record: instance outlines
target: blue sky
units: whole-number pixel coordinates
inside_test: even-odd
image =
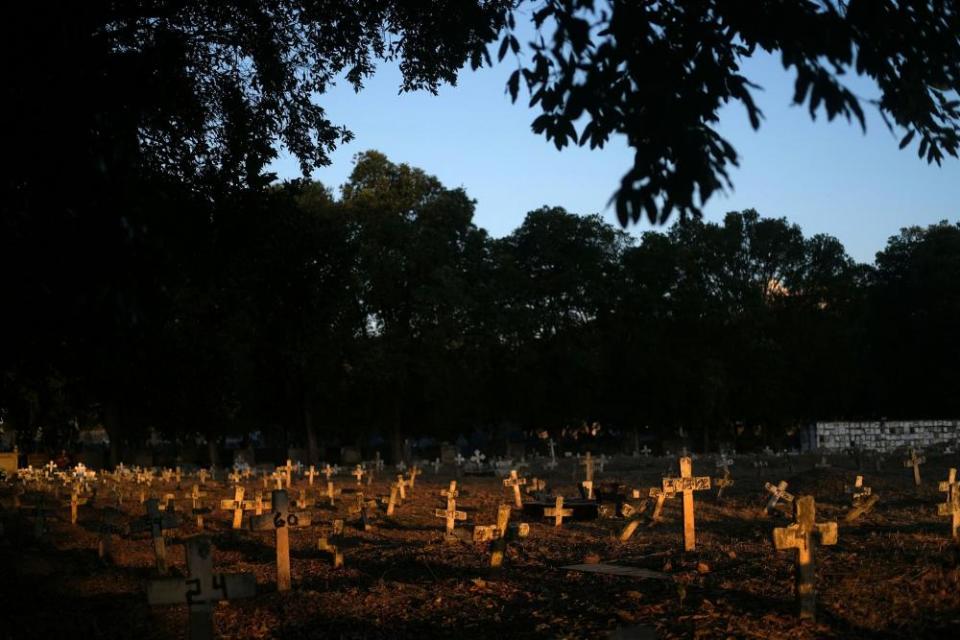
[[[350,127],[356,138],[332,154],[332,165],[316,171],[312,177],[335,189],[348,178],[356,152],[378,149],[395,162],[406,162],[438,177],[448,187],[462,186],[477,202],[475,222],[496,237],[508,234],[521,223],[526,213],[542,205],[557,205],[577,213],[599,213],[617,225],[609,199],[631,162],[631,151],[619,138],[600,151],[569,147],[561,151],[530,130],[530,123],[539,112],[527,108],[523,96],[513,105],[503,89],[512,69],[509,55],[502,64],[475,72],[463,71],[456,87],[444,86],[437,96],[424,92],[399,94],[400,76],[395,66],[383,65],[358,95],[345,81],[320,98],[330,121]],[[722,110],[720,131],[740,153],[740,167],[731,171],[735,191],[714,196],[704,209],[707,220],[720,220],[726,211],[754,208],[767,217],[785,217],[801,226],[805,234],[826,233],[839,237],[853,258],[868,262],[902,226],[960,220],[960,162],[951,158],[938,167],[916,158],[916,141],[903,152],[872,106],[866,105],[867,133],[841,119],[828,123],[822,114],[813,122],[804,108],[790,106],[793,79],[774,57],[764,55],[745,62],[744,75],[764,88],[753,95],[766,116],[759,131],[753,132],[739,103]],[[284,154],[271,166],[281,179],[299,176],[298,163]],[[855,78],[851,88],[860,96],[876,95],[869,83]],[[652,227],[645,222],[629,227],[636,235]]]

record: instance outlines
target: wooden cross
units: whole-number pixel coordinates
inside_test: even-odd
[[[398,474],[396,484],[398,488],[400,500],[406,499],[406,494],[407,480],[406,482],[402,474]]]
[[[335,491],[334,482],[328,478],[327,483],[327,498],[328,496],[330,506],[335,506],[335,497],[336,493]]]
[[[592,480],[585,480],[581,482],[585,495],[586,499],[590,500],[594,499],[594,489]]]
[[[457,511],[456,506],[456,496],[448,496],[446,509],[435,509],[435,517],[444,518],[446,522],[446,535],[449,537],[453,535],[456,520],[466,521],[467,513],[461,511]]]
[[[851,487],[849,486],[845,487],[845,492],[851,494],[853,499],[855,502],[870,496],[872,492],[871,488],[863,485],[863,476],[858,474],[855,478],[855,484]]]
[[[212,547],[208,538],[204,536],[196,536],[186,541],[186,553],[189,578],[167,578],[153,581],[147,585],[147,600],[150,605],[178,605],[187,604],[189,612],[189,639],[194,640],[213,639],[213,605],[218,601],[252,597],[257,589],[253,573],[213,574]]]
[[[283,490],[275,490],[272,494],[271,505],[271,512],[251,519],[250,523],[251,529],[256,531],[269,530],[275,531],[276,539],[277,574],[277,585],[278,591],[288,591],[291,587],[290,561],[289,550],[289,529],[310,526],[310,517],[296,514],[290,510],[287,492]]]
[[[363,468],[359,463],[351,474],[356,478],[357,485],[361,485],[362,478],[364,474]]]
[[[252,510],[255,506],[254,502],[244,501],[244,496],[245,490],[243,486],[237,485],[234,490],[234,496],[233,500],[223,499],[220,504],[220,508],[224,510],[232,510],[233,514],[232,529],[241,529],[243,513],[246,510]]]
[[[562,496],[557,496],[555,500],[555,506],[551,508],[550,507],[544,508],[544,516],[554,518],[555,527],[561,527],[563,522],[563,517],[570,517],[574,514],[572,509],[563,509],[564,500]]]
[[[330,482],[331,478],[335,473],[335,469],[328,464],[326,464],[323,470],[323,473],[328,483]]]
[[[515,470],[511,470],[509,477],[503,480],[504,486],[512,488],[514,495],[514,501],[516,508],[520,509],[523,506],[522,501],[520,486],[526,484],[526,479],[518,477],[518,472]]]
[[[273,480],[274,479],[276,487],[274,488],[277,490],[283,490],[284,486],[284,480],[286,477],[285,473],[280,469],[276,470],[272,475]]]
[[[180,467],[178,466],[175,470],[175,476],[177,487],[179,488],[181,484],[182,480],[182,471]]]
[[[408,473],[409,477],[409,486],[412,491],[415,487],[416,477],[422,473],[415,463],[410,469]]]
[[[361,491],[356,494],[356,505],[350,509],[350,512],[357,514],[358,518],[357,529],[364,531],[369,531],[372,527],[369,509],[371,506],[376,507],[376,501],[367,501]]]
[[[263,499],[263,492],[258,490],[255,494],[254,505],[255,516],[259,516],[263,515],[264,508],[269,509],[271,508],[271,503]]]
[[[852,506],[845,517],[845,521],[852,522],[872,509],[878,500],[878,496],[872,494],[871,488],[863,485],[863,476],[856,476],[854,487],[845,487],[846,492],[852,494]]]
[[[71,524],[75,525],[77,523],[78,513],[78,506],[86,504],[88,500],[85,497],[81,498],[78,491],[74,490],[71,494],[70,504],[71,514]]]
[[[950,468],[947,481],[940,481],[938,489],[942,492],[947,492],[946,501],[938,505],[938,516],[952,516],[952,526],[951,524],[952,537],[954,541],[960,543],[960,484],[956,480],[957,472],[956,468]]]
[[[314,484],[314,479],[317,474],[314,465],[310,465],[306,474],[308,481],[308,486],[312,488]]]
[[[594,461],[592,457],[590,452],[588,451],[585,456],[583,460],[580,461],[580,464],[584,466],[585,476],[585,480],[592,483],[594,472]]]
[[[655,487],[651,487],[649,493],[649,497],[656,498],[653,512],[651,516],[651,525],[660,521],[663,507],[666,499],[673,499],[676,494],[672,489],[666,489]]]
[[[228,474],[228,479],[231,483],[235,485],[240,484],[241,480],[241,476],[239,471],[235,470]]]
[[[285,481],[288,488],[292,486],[292,476],[293,466],[292,460],[288,458],[284,467],[282,467],[285,475]]]
[[[915,483],[916,486],[921,486],[921,478],[919,466],[926,462],[925,456],[918,456],[915,450],[911,447],[910,452],[910,457],[904,460],[904,467],[913,467],[913,471]]]
[[[451,498],[451,497],[455,498],[459,496],[459,493],[457,487],[457,480],[451,480],[447,489],[440,491],[440,495],[444,497]]]
[[[671,491],[675,493],[683,492],[684,549],[689,552],[695,548],[694,499],[693,495],[695,491],[709,490],[711,486],[709,476],[699,477],[692,476],[692,460],[688,457],[681,457],[679,463],[681,476],[677,478],[668,477],[663,479],[663,492]]]
[[[801,618],[814,619],[816,598],[815,585],[814,545],[813,534],[818,535],[822,545],[834,545],[837,541],[837,522],[815,523],[815,502],[813,496],[799,496],[794,502],[795,522],[787,527],[774,528],[773,538],[776,550],[792,549],[796,548],[798,552],[796,568],[796,592]]]
[[[210,512],[210,509],[202,506],[201,498],[206,497],[208,493],[204,492],[201,492],[198,485],[194,484],[191,491],[187,496],[191,501],[191,512],[196,518],[196,523],[198,528],[203,529],[203,515]]]
[[[206,469],[202,468],[199,471],[199,480],[201,485],[205,485],[206,480],[209,474],[209,473]]]
[[[344,564],[344,557],[339,540],[339,536],[332,535],[328,537],[320,537],[318,540],[318,551],[329,554],[332,560],[333,568],[342,568]]]
[[[159,506],[159,501],[153,498],[146,501],[146,515],[130,525],[130,530],[134,532],[150,530],[153,542],[158,572],[163,576],[167,573],[166,551],[163,530],[175,528],[179,525],[172,514],[161,512]]]
[[[735,482],[732,478],[728,467],[724,466],[724,473],[723,477],[715,479],[714,483],[717,488],[717,498],[718,500],[722,499],[722,495],[725,488],[733,486]]]
[[[393,517],[397,500],[398,488],[396,484],[391,484],[390,492],[386,512],[387,517]]]
[[[305,489],[300,489],[299,492],[298,497],[295,503],[297,509],[301,510],[305,510],[314,504],[314,500],[307,497]]]
[[[765,507],[764,512],[768,513],[777,505],[778,501],[782,499],[788,502],[793,502],[794,498],[793,495],[787,492],[788,483],[782,480],[775,486],[768,482],[765,485],[765,489],[772,494]]]
[[[498,507],[497,521],[495,525],[479,525],[474,528],[473,542],[491,542],[491,555],[490,566],[495,569],[502,565],[508,542],[517,539],[526,538],[529,534],[529,523],[519,523],[512,526],[509,521],[511,513],[511,505],[503,504]]]

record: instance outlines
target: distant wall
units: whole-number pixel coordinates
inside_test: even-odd
[[[917,420],[911,421],[841,422],[817,422],[814,427],[813,441],[816,448],[829,451],[841,451],[848,448],[853,444],[865,450],[882,451],[890,451],[903,447],[921,448],[936,445],[944,445],[955,441],[960,434],[960,420]]]

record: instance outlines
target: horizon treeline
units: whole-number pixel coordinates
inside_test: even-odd
[[[495,239],[473,223],[474,203],[463,189],[449,189],[432,176],[371,151],[359,154],[352,174],[337,198],[320,183],[294,182],[207,199],[171,184],[158,185],[124,216],[124,242],[100,237],[95,224],[44,230],[43,220],[24,222],[24,243],[8,245],[7,264],[16,266],[4,312],[8,342],[0,383],[0,412],[22,441],[53,447],[69,441],[77,426],[105,425],[116,453],[156,432],[177,440],[261,431],[273,444],[306,447],[312,459],[332,443],[351,444],[377,434],[397,444],[406,436],[426,435],[449,440],[478,431],[494,435],[533,429],[554,431],[588,422],[629,432],[639,428],[667,439],[682,429],[697,448],[710,448],[744,430],[771,444],[814,420],[960,417],[960,224],[908,228],[891,238],[872,265],[855,263],[835,237],[805,234],[784,218],[763,218],[754,210],[729,213],[720,224],[691,219],[634,238],[595,215],[575,215],[555,206],[531,211],[513,234]]]

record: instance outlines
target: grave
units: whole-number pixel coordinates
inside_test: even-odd
[[[818,536],[821,545],[834,545],[837,541],[837,522],[815,523],[815,499],[811,496],[800,496],[794,501],[795,515],[795,522],[787,527],[778,527],[772,532],[776,550],[793,549],[797,550],[795,591],[799,606],[800,619],[815,619],[816,598],[815,585],[815,560],[813,535]]]
[[[214,638],[213,621],[213,605],[219,601],[253,597],[256,591],[256,583],[253,573],[219,574],[213,573],[212,545],[206,536],[197,536],[186,540],[186,556],[189,578],[167,578],[151,581],[147,587],[147,600],[150,605],[187,605],[189,613],[188,637],[192,640],[205,640]]]
[[[509,477],[503,480],[504,486],[512,489],[516,508],[521,509],[523,504],[522,501],[520,486],[525,485],[527,480],[519,477],[517,472],[514,468],[510,473]]]
[[[166,549],[163,531],[170,529],[177,528],[179,524],[175,516],[168,512],[161,512],[158,499],[152,498],[146,501],[146,514],[130,525],[130,532],[150,531],[153,542],[157,569],[160,575],[165,575],[167,571]]]
[[[913,469],[914,482],[917,487],[921,486],[921,482],[920,465],[926,462],[925,456],[918,456],[915,449],[911,448],[909,457],[903,461],[904,467],[912,467]]]
[[[960,543],[960,483],[957,482],[957,470],[954,468],[950,468],[947,481],[940,481],[938,488],[940,492],[947,492],[946,501],[938,505],[938,515],[951,517],[951,532],[952,538],[956,543]]]
[[[272,530],[275,532],[277,572],[277,591],[288,591],[291,587],[291,580],[289,546],[289,530],[293,528],[308,527],[311,523],[309,517],[296,514],[290,511],[287,492],[283,490],[275,490],[272,494],[271,505],[271,512],[251,519],[250,524],[251,530],[258,531]]]
[[[694,491],[709,490],[711,485],[709,476],[697,477],[692,476],[692,460],[688,457],[681,457],[679,463],[681,476],[677,478],[663,478],[663,492],[683,493],[684,550],[689,552],[695,548],[695,534]]]
[[[765,488],[771,495],[763,511],[764,514],[769,514],[773,509],[777,507],[779,500],[783,500],[786,502],[793,502],[794,498],[793,495],[787,492],[788,483],[782,479],[776,486],[768,482],[764,484]]]

